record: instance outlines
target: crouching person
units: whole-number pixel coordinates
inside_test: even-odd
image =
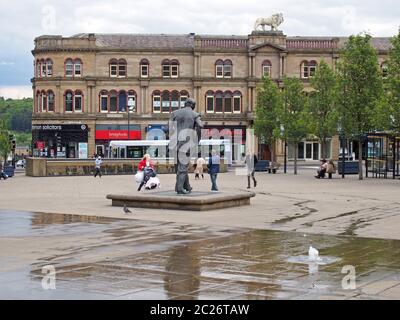
[[[146,185],[150,178],[156,176],[156,174],[154,170],[154,166],[149,154],[145,154],[141,161],[139,162],[138,169],[139,171],[143,171],[143,179],[138,188],[139,192],[143,186]]]

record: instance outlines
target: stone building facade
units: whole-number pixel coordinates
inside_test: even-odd
[[[34,57],[34,76],[32,83],[34,98],[32,131],[34,154],[38,156],[57,157],[83,157],[98,153],[107,155],[109,140],[128,139],[128,122],[129,120],[129,139],[145,139],[150,129],[165,127],[172,111],[180,107],[189,96],[197,101],[196,107],[208,129],[216,128],[226,138],[231,137],[237,145],[236,153],[244,152],[246,137],[245,129],[252,127],[256,97],[256,89],[264,74],[269,76],[281,86],[284,75],[302,78],[305,92],[311,90],[309,80],[321,60],[335,68],[346,39],[337,37],[288,37],[279,31],[254,31],[248,36],[185,35],[95,34],[79,34],[69,37],[44,35],[35,38]],[[311,160],[320,158],[320,146],[317,140],[309,140],[298,146],[300,159]],[[373,38],[373,44],[377,49],[383,69],[390,43],[389,38]],[[267,159],[270,155],[266,147],[256,141],[259,157]],[[338,149],[337,138],[330,145],[331,157],[336,158]],[[282,161],[283,145],[277,142],[276,149],[278,161]],[[129,105],[133,108],[128,116]],[[130,154],[121,156],[135,156]]]

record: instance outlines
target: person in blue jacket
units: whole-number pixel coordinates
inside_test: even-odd
[[[210,157],[209,158],[208,169],[210,176],[212,184],[211,191],[218,191],[217,184],[216,185],[217,175],[220,170],[220,157],[215,150],[212,150],[212,153]]]

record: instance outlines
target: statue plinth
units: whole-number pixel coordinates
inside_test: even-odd
[[[283,31],[277,30],[254,30],[253,32],[252,30],[251,36],[284,36]]]

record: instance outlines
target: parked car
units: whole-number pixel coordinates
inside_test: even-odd
[[[24,168],[25,166],[25,161],[23,158],[22,160],[18,160],[16,163],[16,167],[19,167]]]

